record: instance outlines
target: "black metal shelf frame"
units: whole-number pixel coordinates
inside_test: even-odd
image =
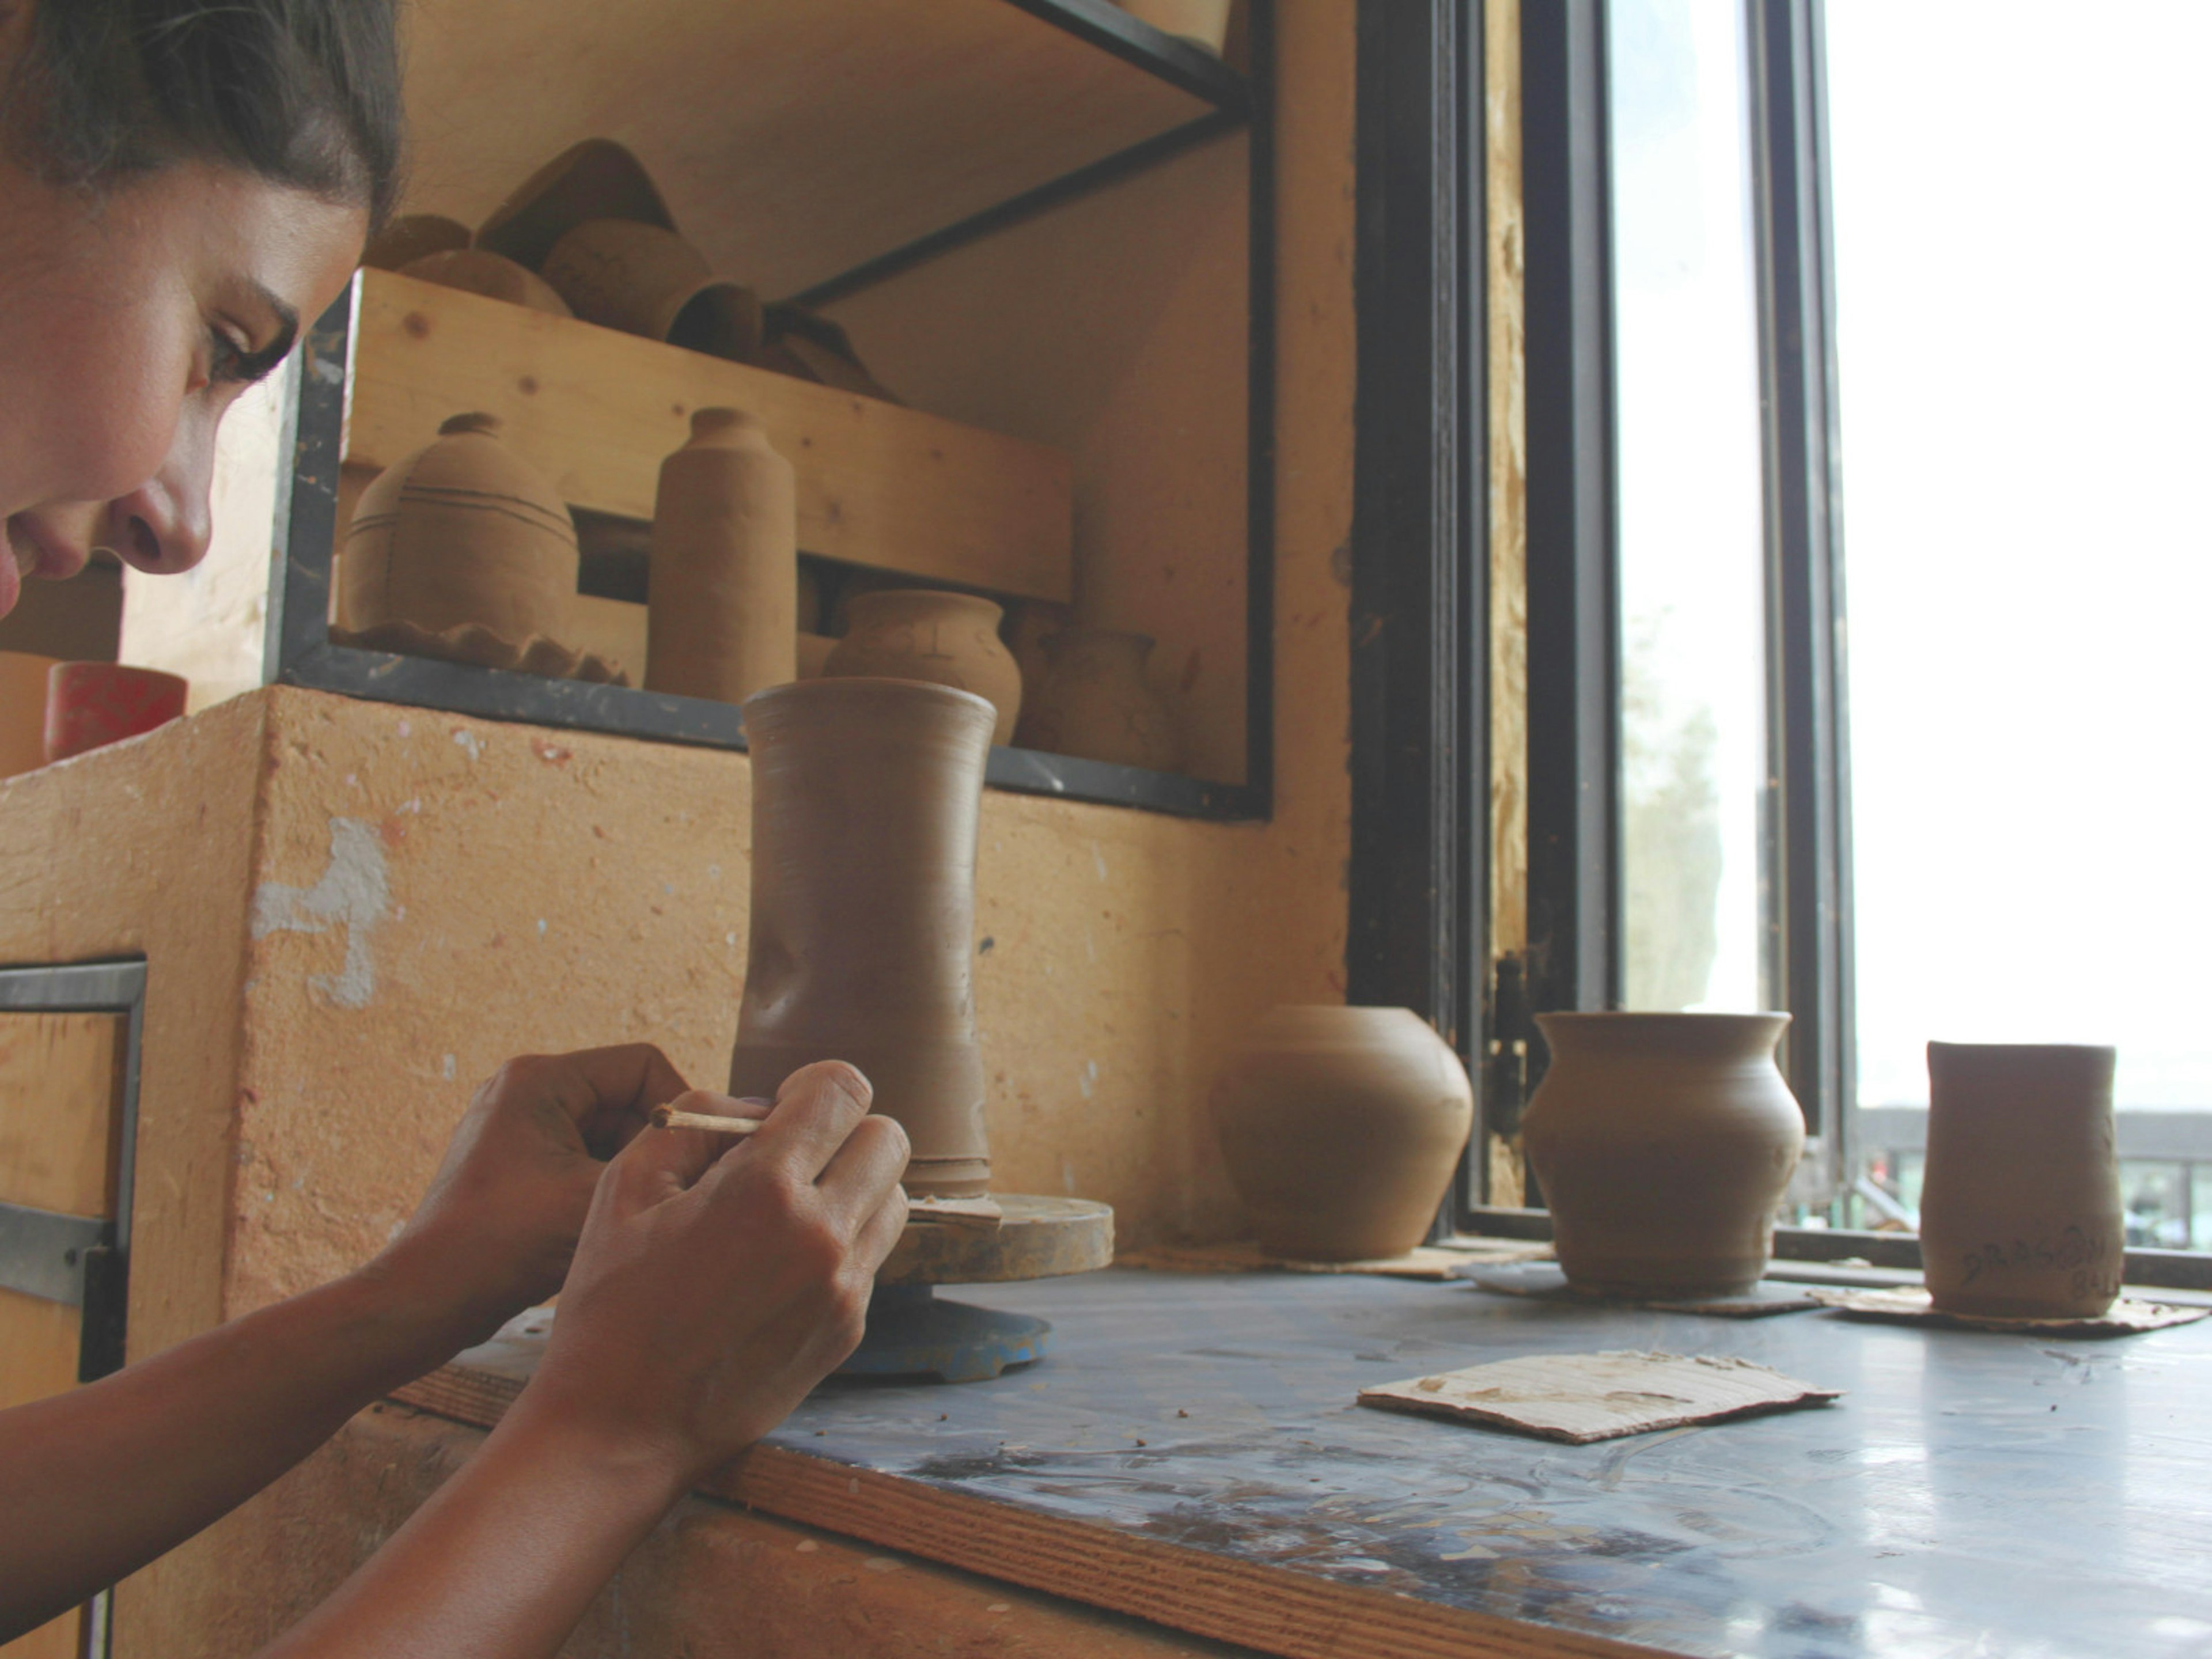
[[[1252,74],[1248,80],[1196,46],[1163,33],[1104,0],[1006,0],[1216,106],[1212,112],[816,285],[798,298],[813,302],[836,298],[1098,189],[1241,126],[1249,130],[1246,777],[1233,785],[1029,750],[994,748],[986,783],[1000,789],[1223,821],[1267,818],[1273,800],[1274,242],[1271,0],[1255,0],[1250,29]],[[742,751],[746,742],[737,707],[630,688],[559,680],[335,645],[327,638],[355,300],[350,290],[314,324],[292,364],[280,451],[293,459],[277,486],[264,680],[479,717]]]

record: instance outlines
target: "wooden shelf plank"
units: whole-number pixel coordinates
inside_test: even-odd
[[[516,449],[549,473],[572,507],[649,520],[661,459],[685,440],[690,410],[718,404],[744,408],[760,418],[799,473],[801,549],[848,562],[1064,604],[1072,597],[1072,465],[1060,452],[908,409],[380,270],[359,273],[345,452],[347,465],[384,466],[434,439],[440,422],[455,412],[480,409],[502,416]]]
[[[407,100],[415,132],[408,210],[443,212],[473,226],[540,164],[584,137],[615,137],[635,151],[662,187],[680,227],[725,276],[778,297],[807,288],[1214,110],[1245,106],[1241,76],[1098,0],[750,0],[739,6],[692,0],[632,0],[617,8],[574,0],[420,0],[410,9]]]

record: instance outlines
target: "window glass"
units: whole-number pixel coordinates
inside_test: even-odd
[[[1761,984],[1761,854],[1765,736],[1761,475],[1756,306],[1743,11],[1735,0],[1614,0],[1607,12],[1616,337],[1622,676],[1622,838],[1626,1006],[1632,1008],[1746,1010],[1770,1005]]]
[[[2142,0],[2094,9],[2026,0],[1853,0],[1826,8],[1845,524],[1859,1095],[1866,1107],[1925,1106],[1928,1040],[2115,1043],[2122,1112],[2212,1110],[2212,1028],[2204,994],[2212,886],[2207,876],[2207,629],[2212,627],[2212,535],[2203,503],[2212,410],[2212,237],[2203,207],[2203,64],[2212,60],[2212,8],[2197,0]],[[2132,1234],[2140,1243],[2208,1244],[2203,1169],[2145,1159],[2126,1168]]]

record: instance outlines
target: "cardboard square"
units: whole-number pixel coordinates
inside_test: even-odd
[[[1841,1395],[1740,1358],[1624,1351],[1583,1354],[1528,1356],[1362,1389],[1357,1399],[1364,1406],[1438,1416],[1577,1444],[1833,1401]]]
[[[1003,1224],[1003,1208],[988,1195],[971,1198],[910,1197],[908,1206],[908,1222],[929,1223],[978,1229],[995,1230]]]
[[[1822,1298],[1804,1287],[1762,1281],[1739,1295],[1702,1298],[1646,1300],[1587,1292],[1571,1285],[1556,1264],[1528,1263],[1464,1273],[1478,1288],[1493,1293],[1571,1303],[1596,1307],[1626,1307],[1735,1318],[1757,1318],[1814,1310],[1828,1304]]]
[[[1823,1301],[1845,1316],[1874,1322],[1917,1324],[1941,1328],[2063,1337],[2100,1338],[2128,1335],[2194,1322],[2212,1315],[2212,1308],[2154,1303],[2122,1297],[2102,1316],[2071,1318],[2003,1318],[1954,1314],[1935,1309],[1925,1288],[1903,1287],[1893,1289],[1840,1291],[1823,1293]]]
[[[1464,1277],[1473,1264],[1524,1261],[1549,1256],[1552,1247],[1540,1242],[1458,1237],[1419,1246],[1401,1256],[1352,1261],[1305,1261],[1265,1254],[1253,1241],[1210,1245],[1151,1247],[1117,1256],[1116,1266],[1170,1272],[1211,1273],[1289,1271],[1318,1274],[1363,1274],[1442,1282]]]

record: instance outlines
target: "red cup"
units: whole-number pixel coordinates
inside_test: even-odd
[[[107,662],[58,662],[49,672],[44,735],[45,753],[50,763],[147,732],[184,714],[188,685],[184,678],[161,672]]]

